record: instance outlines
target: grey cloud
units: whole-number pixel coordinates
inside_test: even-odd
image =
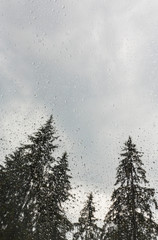
[[[3,115],[1,122],[5,129],[7,121],[8,126],[13,132],[17,130],[16,126],[12,127],[12,119],[21,117],[18,122],[19,126],[23,128],[23,132],[31,129],[21,125],[25,116],[26,126],[32,119],[39,125],[37,118],[42,114],[48,115],[52,113],[52,107],[54,113],[58,118],[59,128],[63,129],[73,145],[72,150],[81,176],[77,177],[77,169],[73,169],[74,177],[82,182],[95,184],[100,188],[108,187],[108,193],[110,192],[114,182],[115,172],[118,162],[120,147],[131,133],[138,145],[143,147],[146,152],[144,160],[148,167],[153,162],[146,156],[154,150],[153,158],[157,158],[156,148],[157,142],[157,118],[158,114],[157,105],[157,66],[158,58],[157,51],[158,47],[157,40],[157,22],[158,18],[156,10],[158,4],[156,0],[149,3],[147,0],[131,1],[124,0],[114,1],[99,1],[95,0],[77,1],[17,1],[13,1],[1,1],[0,6],[1,35],[0,48],[0,83],[2,96],[0,104]],[[6,132],[6,140],[10,135]],[[156,182],[156,177],[151,180]],[[19,134],[19,140],[23,136]]]

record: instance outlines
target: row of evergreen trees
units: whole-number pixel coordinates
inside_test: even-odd
[[[154,219],[152,209],[154,205],[157,209],[157,203],[154,197],[155,193],[154,189],[150,188],[146,176],[141,159],[142,155],[137,150],[130,137],[124,147],[121,156],[121,160],[117,169],[115,188],[111,199],[112,203],[110,208],[105,217],[103,227],[100,228],[97,224],[97,220],[95,217],[95,208],[93,200],[93,194],[90,193],[84,207],[81,212],[77,223],[71,223],[67,217],[63,206],[65,202],[72,197],[70,193],[71,187],[70,183],[71,179],[67,153],[63,153],[60,157],[55,154],[58,148],[58,137],[55,129],[53,120],[52,116],[36,133],[29,137],[29,143],[22,145],[11,154],[5,158],[4,164],[0,166],[0,240],[64,240],[68,239],[67,233],[72,232],[72,240],[156,240],[158,236],[158,225]]]

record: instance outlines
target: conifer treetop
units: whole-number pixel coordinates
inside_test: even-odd
[[[155,194],[155,190],[149,187],[149,183],[146,178],[146,172],[143,167],[143,163],[141,159],[143,155],[136,149],[136,145],[132,143],[132,139],[133,138],[129,137],[127,142],[125,142],[124,147],[121,154],[120,153],[121,159],[117,168],[115,188],[112,194],[111,200],[112,204],[108,212],[105,217],[103,231],[102,240],[111,240],[115,239],[120,240],[155,240],[158,235],[158,224],[154,220],[154,215],[152,209],[153,204],[157,209],[157,203],[154,196]]]

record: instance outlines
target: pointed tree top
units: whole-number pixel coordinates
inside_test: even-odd
[[[132,139],[131,136],[129,136],[128,141],[130,143],[132,143]]]
[[[51,122],[52,124],[53,120],[53,115],[51,113],[49,120],[48,118],[48,122]]]
[[[93,193],[91,191],[88,196],[88,199],[92,201],[93,199]]]
[[[52,125],[53,122],[53,118],[52,113],[49,118],[44,125],[44,126],[48,126]]]
[[[126,141],[124,145],[125,145],[125,149],[124,147],[123,150],[127,150],[128,149],[130,151],[137,151],[136,146],[137,145],[132,142],[132,138],[130,135],[127,141]]]
[[[132,138],[133,137],[129,136],[127,141],[125,143],[126,146],[135,146],[135,144],[133,144],[132,139]]]

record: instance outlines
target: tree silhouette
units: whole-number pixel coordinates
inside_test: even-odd
[[[143,168],[143,164],[141,159],[142,155],[141,153],[137,151],[135,144],[131,143],[133,142],[130,136],[127,142],[126,142],[121,155],[122,160],[121,160],[117,169],[116,180],[115,186],[117,186],[112,195],[112,204],[105,218],[103,230],[102,239],[111,240],[155,240],[158,235],[158,226],[154,219],[152,209],[153,204],[157,209],[157,203],[154,197],[155,192],[154,189],[147,187],[148,182],[146,179],[146,172]]]
[[[29,143],[21,146],[12,154],[6,157],[5,161],[5,165],[0,167],[0,207],[1,211],[0,222],[0,229],[1,239],[10,240],[22,240],[20,239],[29,240],[66,240],[66,232],[70,229],[71,225],[70,221],[67,218],[62,205],[69,198],[70,182],[70,178],[67,158],[67,154],[65,153],[60,157],[55,157],[54,153],[58,147],[55,127],[53,125],[52,115],[50,118],[36,133],[29,137]]]
[[[100,236],[100,229],[97,225],[97,220],[94,215],[95,213],[95,207],[93,201],[93,197],[92,193],[90,193],[84,207],[81,212],[80,216],[77,223],[74,224],[75,232],[73,235],[73,240],[98,240]]]

